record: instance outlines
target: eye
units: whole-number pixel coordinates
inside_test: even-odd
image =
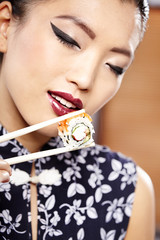
[[[118,66],[117,66],[110,64],[107,63],[106,65],[110,67],[111,71],[117,76],[119,76],[123,74],[124,73],[124,69]]]
[[[52,23],[50,23],[53,31],[56,36],[60,42],[68,47],[72,48],[77,47],[80,49],[81,49],[81,48],[77,42],[67,34],[58,28]]]

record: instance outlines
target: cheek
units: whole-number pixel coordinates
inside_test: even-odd
[[[37,39],[24,39],[24,37],[19,38],[15,44],[15,48],[13,49],[9,46],[8,52],[6,56],[6,69],[9,69],[8,74],[9,75],[10,75],[12,87],[15,85],[17,85],[20,91],[20,88],[25,89],[26,92],[28,88],[31,88],[36,87],[35,92],[39,85],[44,84],[48,81],[48,76],[51,72],[53,68],[54,62],[53,63],[54,60],[53,55],[50,50],[50,46],[46,44],[43,40],[39,38],[39,42]],[[13,78],[14,80],[14,85],[13,83]]]
[[[94,113],[103,107],[108,101],[112,99],[119,89],[122,81],[122,77],[117,78],[119,79],[113,79],[109,81],[103,81],[103,83],[98,83],[96,87],[95,85],[95,89],[92,95],[92,101],[87,101],[91,103],[90,106],[90,110],[87,110],[92,114]]]

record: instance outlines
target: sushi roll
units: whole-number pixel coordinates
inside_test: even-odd
[[[94,142],[92,134],[95,132],[92,123],[92,119],[88,114],[84,113],[81,114],[71,118],[69,118],[63,121],[59,122],[58,129],[58,133],[62,140],[64,144],[64,146],[68,146],[77,147],[83,145],[85,146],[90,144]]]

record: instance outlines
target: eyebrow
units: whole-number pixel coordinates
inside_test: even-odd
[[[95,39],[96,35],[87,25],[87,24],[83,22],[83,21],[78,18],[74,16],[66,15],[60,15],[62,16],[58,16],[55,18],[64,19],[70,20],[72,21],[84,31],[92,40]]]
[[[119,53],[124,55],[130,58],[133,58],[134,57],[132,53],[130,53],[132,52],[124,48],[119,48],[115,47],[111,49],[111,52]]]
[[[61,16],[57,16],[56,18],[61,19],[65,19],[73,21],[76,25],[80,27],[93,41],[95,39],[96,35],[89,27],[89,26],[80,19],[74,16],[68,15],[59,15]],[[111,52],[113,52],[117,53],[122,54],[130,58],[134,58],[133,54],[128,49],[115,47],[111,49]]]

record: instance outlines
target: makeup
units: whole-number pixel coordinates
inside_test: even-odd
[[[69,47],[78,47],[80,50],[80,47],[78,43],[72,38],[67,34],[58,28],[51,22],[51,26],[54,33],[60,42],[67,45]]]
[[[48,95],[49,101],[54,112],[59,116],[69,113],[73,111],[79,110],[83,108],[83,104],[81,100],[77,98],[75,98],[70,94],[65,92],[55,91],[48,91]]]

